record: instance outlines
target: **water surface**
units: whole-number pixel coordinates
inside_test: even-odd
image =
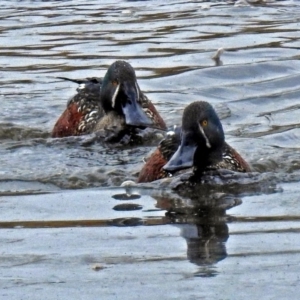
[[[300,7],[298,1],[252,1],[251,5],[227,1],[89,1],[1,1],[0,35],[1,93],[0,144],[1,240],[1,296],[10,299],[53,299],[54,293],[59,298],[90,299],[100,295],[104,298],[140,299],[171,298],[255,299],[263,295],[264,299],[292,299],[298,288],[297,266],[299,262],[298,223],[300,123],[299,101],[300,97],[299,27]],[[195,200],[197,195],[180,195],[156,184],[137,190],[138,198],[126,198],[126,190],[113,188],[126,180],[135,180],[144,158],[154,147],[149,144],[137,147],[120,147],[85,143],[88,137],[50,138],[51,129],[76,89],[76,84],[57,79],[58,76],[77,78],[103,76],[108,66],[117,59],[126,59],[135,68],[140,86],[156,106],[168,125],[179,124],[184,107],[194,100],[205,100],[213,104],[222,119],[227,142],[240,152],[260,175],[232,184],[210,188]],[[225,49],[220,61],[211,58],[220,47]]]

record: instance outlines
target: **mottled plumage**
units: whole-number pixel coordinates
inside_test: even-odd
[[[139,175],[138,182],[149,182],[166,177],[170,176],[181,170],[193,167],[195,176],[201,176],[202,172],[210,168],[219,169],[226,169],[239,172],[249,172],[250,168],[244,159],[230,146],[225,141],[222,125],[217,115],[211,105],[203,101],[198,101],[187,106],[183,114],[182,127],[178,127],[172,132],[167,134],[165,139],[161,141],[158,147],[147,160]]]
[[[138,85],[134,70],[131,65],[124,61],[117,61],[110,66],[103,79],[99,78],[89,78],[81,80],[59,77],[62,79],[69,80],[79,84],[76,95],[68,102],[66,109],[56,123],[52,132],[52,137],[62,137],[76,135],[81,135],[108,129],[112,129],[127,132],[127,129],[152,127],[157,129],[166,130],[166,126],[163,120],[150,100],[143,94]]]
[[[87,134],[91,133],[94,129],[99,119],[103,117],[105,113],[101,106],[99,99],[100,99],[100,90],[102,82],[101,78],[89,78],[81,80],[76,80],[60,77],[62,79],[71,81],[80,85],[76,90],[77,94],[72,97],[67,103],[67,107],[63,113],[57,121],[52,131],[52,137],[60,137],[73,136]]]

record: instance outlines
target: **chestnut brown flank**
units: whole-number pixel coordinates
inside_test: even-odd
[[[154,153],[151,155],[142,169],[139,175],[137,182],[140,183],[145,182],[149,182],[160,179],[166,176],[166,173],[162,170],[163,167],[167,162],[162,155],[159,149],[156,149]]]
[[[83,116],[82,113],[78,112],[78,106],[74,103],[69,105],[57,121],[53,129],[52,133],[52,137],[56,138],[57,137],[64,137],[76,135],[78,126]]]

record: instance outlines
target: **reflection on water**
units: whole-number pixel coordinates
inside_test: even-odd
[[[225,244],[229,236],[228,231],[228,227],[226,223],[214,224],[207,223],[202,225],[183,225],[181,228],[181,232],[182,236],[186,239],[187,245],[187,257],[190,262],[205,268],[200,268],[195,275],[201,277],[214,276],[218,275],[215,266],[218,262],[226,258],[227,254]]]
[[[164,282],[171,288],[177,281],[182,282],[181,289],[192,284],[194,290],[200,284],[193,282],[191,278],[213,279],[222,286],[226,285],[227,280],[252,282],[252,266],[255,266],[255,274],[267,280],[269,275],[265,263],[279,274],[286,259],[290,259],[291,254],[296,261],[299,254],[299,243],[295,242],[299,229],[299,215],[294,207],[298,200],[299,185],[289,183],[282,185],[282,192],[275,191],[265,195],[249,191],[246,196],[215,192],[212,187],[192,197],[182,196],[168,189],[160,190],[154,187],[141,188],[137,186],[103,189],[89,189],[85,190],[22,196],[2,196],[0,204],[1,211],[5,211],[0,222],[0,237],[3,242],[1,248],[2,257],[0,264],[7,267],[1,277],[6,278],[11,286],[16,287],[9,277],[15,272],[16,265],[20,265],[19,276],[25,284],[40,284],[35,270],[40,274],[40,268],[57,275],[60,281],[74,268],[74,263],[81,270],[74,278],[75,282],[80,282],[79,276],[84,275],[88,277],[96,264],[103,267],[105,277],[111,278],[106,282],[111,287],[126,274],[130,274],[125,285],[130,284],[135,291],[141,290],[134,283],[147,278],[148,282]],[[286,270],[287,279],[276,286],[278,290],[288,284],[290,271]],[[210,294],[212,282],[208,281],[209,286],[200,287]],[[72,285],[69,281],[65,286],[66,291],[70,289]],[[8,289],[9,293],[16,294],[16,289]],[[65,268],[57,268],[57,264],[63,264]],[[27,266],[30,270],[30,274],[26,274]],[[45,279],[44,284],[51,284]],[[264,290],[265,284],[259,290]]]
[[[194,274],[195,276],[206,277],[216,276],[218,273],[215,266],[218,262],[226,258],[227,254],[226,249],[226,242],[229,237],[229,231],[226,223],[230,219],[226,213],[227,210],[242,203],[241,199],[237,198],[236,196],[218,192],[214,192],[211,188],[206,189],[202,189],[200,193],[190,194],[189,196],[169,195],[165,194],[161,196],[153,195],[157,202],[156,206],[167,211],[166,215],[167,223],[175,224],[181,230],[180,235],[185,239],[187,248],[186,252],[187,258],[190,262],[200,267]]]
[[[48,291],[59,282],[60,299],[70,298],[70,291],[77,291],[79,282],[84,291],[80,296],[100,295],[110,300],[131,290],[147,299],[164,298],[187,298],[235,299],[260,299],[262,294],[271,299],[292,299],[297,288],[299,257],[299,215],[298,211],[300,170],[299,153],[300,146],[299,113],[300,86],[299,37],[300,7],[298,1],[100,1],[26,1],[1,1],[0,36],[1,92],[0,149],[1,267],[1,285],[5,285],[1,297],[20,299],[19,291],[32,293],[32,287],[37,287],[45,299],[54,293]],[[144,159],[160,140],[161,135],[149,136],[144,144],[127,147],[94,142],[93,136],[50,139],[51,129],[77,87],[74,83],[63,81],[56,77],[82,78],[103,76],[108,66],[117,59],[127,59],[136,70],[141,88],[153,102],[169,126],[179,124],[184,107],[194,100],[204,100],[213,104],[221,118],[227,141],[251,163],[255,173],[240,175],[230,173],[207,174],[198,188],[183,185],[185,175],[142,186],[128,186],[117,188],[125,181],[135,181]],[[89,263],[103,265],[100,272],[94,272]],[[213,58],[219,48],[224,50],[220,57]],[[151,288],[145,294],[146,282]]]
[[[109,195],[106,190],[95,190],[89,195],[90,201],[85,204],[82,200],[82,196],[87,195],[83,192],[79,194],[66,194],[66,203],[60,199],[64,194],[39,195],[26,198],[20,208],[23,213],[23,218],[18,221],[11,221],[8,215],[7,220],[0,222],[0,228],[5,229],[63,228],[86,227],[95,227],[99,228],[108,227],[162,226],[171,225],[181,229],[181,236],[186,240],[187,251],[186,255],[188,260],[201,268],[194,274],[198,276],[213,276],[217,275],[214,265],[219,261],[226,258],[226,248],[225,244],[229,236],[227,223],[229,219],[226,210],[241,204],[241,200],[221,193],[214,193],[204,192],[196,198],[182,197],[166,190],[159,192],[154,189],[141,189],[132,186],[133,193],[127,188],[117,190]],[[70,214],[74,216],[72,220],[62,214],[59,220],[53,220],[51,216],[49,220],[41,220],[43,216],[36,205],[41,205],[41,209],[46,211],[48,215],[58,202],[62,208],[74,205]],[[97,219],[77,219],[76,214],[86,212],[91,205]],[[15,202],[11,196],[6,198],[8,204]],[[43,203],[36,202],[39,197],[44,198]],[[128,216],[116,217],[126,213]],[[98,203],[102,194],[103,201]],[[120,195],[127,195],[121,199]],[[101,210],[97,210],[99,204]],[[15,200],[18,201],[18,196]]]
[[[181,229],[181,236],[186,240],[187,248],[187,259],[192,263],[200,267],[195,273],[195,276],[205,277],[216,276],[218,273],[215,267],[216,264],[227,257],[226,246],[226,242],[229,237],[229,232],[227,224],[227,216],[221,211],[212,209],[209,213],[196,210],[187,214],[182,214],[182,209],[180,214],[168,212],[168,216],[172,222]]]

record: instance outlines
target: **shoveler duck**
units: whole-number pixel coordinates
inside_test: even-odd
[[[171,176],[181,170],[193,167],[193,172],[196,177],[201,177],[202,172],[209,169],[226,169],[239,172],[247,172],[251,171],[250,167],[244,159],[239,154],[239,153],[225,142],[223,127],[214,109],[209,103],[202,101],[198,101],[192,103],[185,108],[182,120],[182,127],[168,133],[165,139],[161,141],[160,145],[147,160],[139,175],[137,182],[149,182]]]
[[[128,63],[124,61],[115,61],[108,69],[103,79],[99,78],[89,78],[81,80],[76,80],[60,77],[60,78],[72,81],[79,84],[76,95],[70,99],[65,110],[56,123],[52,131],[52,137],[61,137],[81,135],[116,127],[120,130],[139,128],[143,129],[149,127],[166,130],[166,125],[153,104],[144,94],[140,89],[133,67]]]

